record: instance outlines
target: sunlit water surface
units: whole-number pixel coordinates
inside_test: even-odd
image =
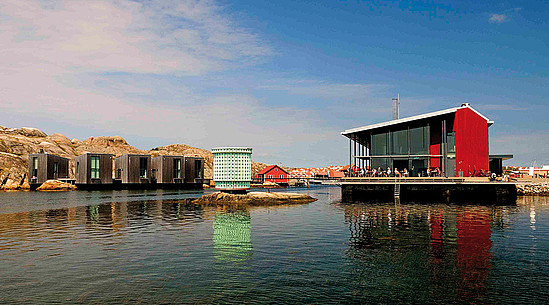
[[[549,200],[545,197],[521,197],[515,206],[431,204],[340,204],[340,189],[336,187],[291,189],[318,198],[315,203],[294,206],[233,208],[184,205],[178,199],[201,196],[202,192],[152,191],[57,192],[48,193],[34,192],[0,193],[0,303],[114,303],[438,303],[546,303],[549,298]]]

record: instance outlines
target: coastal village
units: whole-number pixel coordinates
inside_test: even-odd
[[[240,157],[241,148],[230,148],[224,155],[225,150],[214,149],[210,151],[181,144],[176,144],[154,148],[147,151],[140,150],[130,145],[121,137],[91,137],[83,142],[77,139],[70,140],[61,134],[48,135],[36,128],[14,128],[0,127],[0,190],[110,189],[131,188],[209,188],[246,190],[252,187],[273,187],[306,186],[313,184],[336,184],[342,187],[343,194],[359,194],[363,198],[376,198],[380,194],[387,200],[387,183],[394,185],[391,191],[395,199],[400,199],[403,187],[405,193],[414,193],[405,189],[413,186],[417,193],[436,193],[437,186],[442,192],[449,192],[448,183],[458,185],[461,191],[467,184],[480,194],[486,194],[485,185],[496,193],[539,194],[549,193],[546,183],[549,167],[503,167],[503,161],[514,157],[509,154],[490,154],[488,159],[488,143],[487,128],[494,123],[466,103],[458,107],[402,119],[398,117],[398,107],[392,112],[397,114],[391,121],[343,131],[342,135],[350,139],[349,165],[333,165],[320,168],[289,168],[278,165],[271,165],[251,161],[251,148],[245,148],[245,154]],[[429,184],[428,189],[418,188],[419,180],[412,180],[413,177],[458,177],[452,180],[421,180],[423,184]],[[216,170],[215,153],[224,157],[231,166],[219,162]],[[485,184],[499,181],[512,183],[516,190],[509,190],[507,184]],[[371,179],[393,177],[393,180]],[[434,127],[442,123],[441,131]]]

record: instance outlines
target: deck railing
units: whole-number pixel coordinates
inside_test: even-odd
[[[343,183],[349,182],[372,183],[388,183],[392,184],[409,183],[461,183],[465,182],[465,178],[457,178],[435,177],[431,178],[427,177],[410,177],[402,178],[380,177],[373,178],[371,177],[348,177],[346,178],[342,178],[341,181]]]

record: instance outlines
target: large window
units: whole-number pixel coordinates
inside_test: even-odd
[[[140,158],[139,165],[139,175],[140,179],[145,179],[147,178],[148,162],[147,158],[143,157],[145,158]]]
[[[413,155],[422,155],[429,154],[430,140],[430,135],[429,126],[423,126],[425,127],[411,128],[410,131],[410,153]]]
[[[373,168],[377,169],[380,168],[383,170],[385,170],[390,166],[389,163],[389,159],[387,158],[372,158],[371,163]]]
[[[449,132],[451,133],[447,133],[447,154],[449,158],[455,157],[456,148],[455,137],[455,132]]]
[[[406,155],[409,153],[408,150],[408,139],[407,135],[409,130],[405,129],[407,130],[402,130],[393,132],[392,135],[392,148],[391,153],[394,155]]]
[[[383,155],[387,155],[388,154],[387,143],[388,134],[386,133],[382,133],[380,134],[376,134],[372,135],[372,155],[376,155],[378,156]]]
[[[177,179],[181,179],[181,159],[174,159],[173,166],[173,177]]]
[[[100,179],[100,157],[98,156],[91,156],[91,166],[90,171],[91,175],[91,179]]]
[[[32,175],[33,177],[37,177],[38,175],[38,157],[33,157],[33,162]]]
[[[202,177],[202,164],[201,160],[195,160],[195,178],[197,178],[201,179]]]

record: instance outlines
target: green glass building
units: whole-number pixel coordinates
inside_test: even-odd
[[[212,148],[213,158],[213,178],[215,182],[216,188],[230,190],[242,190],[249,189],[252,177],[251,156],[252,152],[252,148],[238,147],[221,147],[221,148]]]

